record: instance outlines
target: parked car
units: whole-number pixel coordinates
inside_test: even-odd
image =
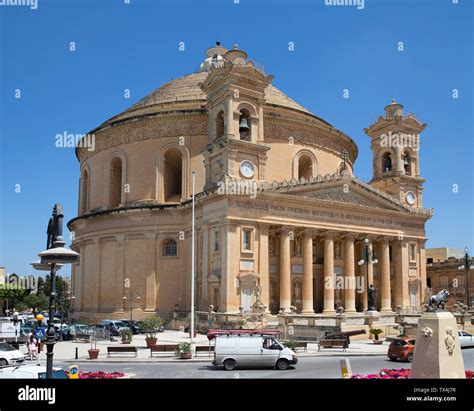
[[[114,320],[104,320],[99,323],[105,325],[106,329],[110,331],[113,336],[117,336],[120,335],[120,331],[125,329],[129,331],[129,329],[126,324],[125,325],[122,321]]]
[[[78,323],[75,323],[70,326],[69,331],[70,334],[73,339],[81,338],[85,338],[91,335],[92,331],[90,329],[87,325]]]
[[[415,337],[398,337],[392,341],[390,345],[388,350],[387,355],[391,361],[405,361],[412,362],[415,348]]]
[[[297,363],[297,358],[295,353],[290,349],[278,341],[274,336],[246,334],[241,335],[237,334],[227,334],[225,335],[217,335],[215,339],[215,345],[213,365],[216,367],[222,366],[229,371],[233,370],[237,367],[274,367],[279,370],[286,370],[291,365]]]
[[[119,320],[123,323],[129,328],[130,328],[133,334],[138,334],[142,332],[142,330],[139,322],[134,320],[130,321],[131,320]]]
[[[0,379],[46,379],[46,366],[42,365],[24,365],[20,366],[0,368]],[[67,375],[63,369],[54,367],[53,370],[53,379],[68,379]]]
[[[19,350],[15,348],[11,345],[7,343],[0,342],[0,366],[12,365],[21,364],[25,359],[25,355]]]
[[[460,346],[463,347],[474,346],[474,337],[472,334],[462,330],[458,330],[458,335],[460,342]]]

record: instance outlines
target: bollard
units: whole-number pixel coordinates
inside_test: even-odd
[[[77,361],[78,357],[78,347],[75,347],[75,358]]]
[[[352,376],[352,371],[349,359],[342,359],[341,358],[340,363],[342,378],[346,379],[350,379]]]

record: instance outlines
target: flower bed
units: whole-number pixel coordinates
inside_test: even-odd
[[[87,372],[83,371],[79,371],[78,375],[80,380],[81,379],[115,379],[122,378],[126,375],[122,372],[113,372],[95,371]]]
[[[352,379],[409,379],[411,370],[402,368],[396,369],[390,369],[386,368],[381,370],[376,374],[353,374]],[[466,370],[466,379],[473,379],[473,371]]]

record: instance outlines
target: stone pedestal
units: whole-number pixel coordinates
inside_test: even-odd
[[[427,312],[422,315],[418,323],[416,342],[413,362],[411,370],[411,378],[465,378],[465,372],[458,334],[458,328],[454,317],[451,313],[442,311],[443,312]]]

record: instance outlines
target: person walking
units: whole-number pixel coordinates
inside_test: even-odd
[[[35,336],[35,335],[32,334],[29,341],[28,348],[30,356],[30,360],[33,360],[38,358],[38,341]]]

